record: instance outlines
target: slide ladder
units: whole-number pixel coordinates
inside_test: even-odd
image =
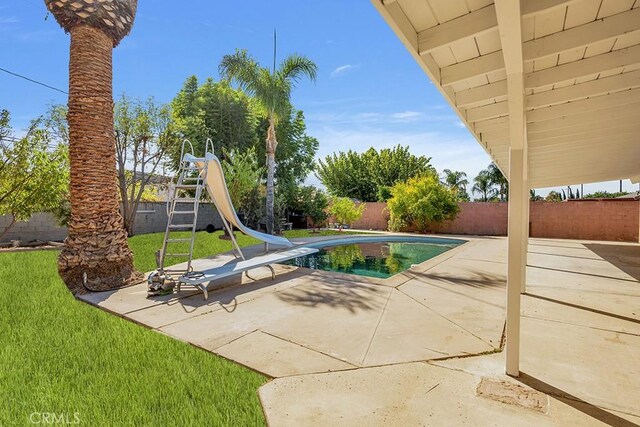
[[[157,269],[160,274],[185,273],[192,271],[191,263],[193,258],[193,252],[200,200],[206,184],[206,171],[202,172],[195,164],[186,160],[184,154],[185,148],[189,148],[193,153],[193,146],[186,140],[182,147],[181,163],[179,168],[177,181],[173,187],[173,192],[167,204],[167,210],[168,220],[161,249],[156,254]],[[187,268],[169,270],[165,268],[167,259],[182,259],[187,258]],[[183,232],[189,232],[188,236]]]

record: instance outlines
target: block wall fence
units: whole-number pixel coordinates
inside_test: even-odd
[[[615,199],[597,200],[574,200],[563,202],[530,202],[530,237],[617,241],[640,242],[640,201],[625,199]],[[508,203],[492,202],[487,203],[477,202],[459,202],[460,212],[456,219],[433,227],[430,231],[442,234],[485,235],[506,236],[508,220]],[[351,226],[357,229],[386,230],[389,217],[385,203],[366,203],[362,218]]]
[[[624,199],[611,199],[609,200],[581,200],[561,202],[531,202],[530,217],[530,236],[534,237],[640,242],[640,201]],[[455,220],[445,222],[432,228],[431,232],[442,234],[485,235],[505,236],[507,232],[508,212],[508,203],[493,202],[489,203],[475,202],[459,203],[460,212]],[[61,241],[67,236],[66,227],[59,226],[52,215],[44,213],[34,214],[29,221],[16,223],[0,242],[5,243],[15,239],[26,243],[35,240],[46,241]],[[165,203],[141,203],[136,217],[135,230],[136,234],[160,232],[165,230],[167,219]],[[371,230],[386,230],[389,217],[385,203],[367,203],[361,219],[352,226],[353,228]],[[202,203],[200,207],[197,228],[203,230],[208,224],[212,224],[218,229],[222,228],[222,223],[218,213],[210,203]],[[10,223],[10,216],[0,216],[0,232]]]
[[[32,216],[29,221],[16,223],[6,235],[1,239],[0,243],[5,243],[14,240],[19,240],[26,243],[36,240],[43,241],[62,241],[67,235],[67,230],[65,226],[60,226],[52,215],[47,213],[39,213]],[[162,202],[153,203],[149,202],[144,202],[139,205],[134,226],[135,234],[144,234],[165,231],[168,218],[166,208],[166,203]],[[216,209],[209,203],[200,203],[197,226],[198,230],[204,229],[208,224],[212,224],[218,229],[222,229],[222,222]],[[0,216],[0,233],[11,223],[11,216]]]

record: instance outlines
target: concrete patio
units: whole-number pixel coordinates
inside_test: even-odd
[[[387,280],[279,266],[275,282],[261,270],[214,291],[205,302],[201,293],[185,289],[180,294],[146,300],[146,284],[107,293],[83,295],[82,300],[261,372],[273,378],[259,392],[270,425],[567,425],[637,425],[640,418],[640,245],[541,239],[530,239],[527,274],[527,293],[523,297],[521,377],[515,379],[504,375],[504,342],[507,239],[463,237],[469,242]],[[229,261],[230,254],[194,262],[195,270]]]

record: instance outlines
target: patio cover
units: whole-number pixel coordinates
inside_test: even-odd
[[[509,179],[509,260],[508,264],[506,373],[519,376],[520,293],[525,291],[529,203],[529,189],[631,178],[632,182],[640,181],[640,0],[431,0],[372,0],[373,4],[478,142]]]

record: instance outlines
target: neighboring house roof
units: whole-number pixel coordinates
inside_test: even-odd
[[[617,197],[616,199],[627,199],[640,200],[640,192],[632,192],[632,193],[625,195]]]
[[[149,180],[148,184],[155,185],[166,185],[172,182],[173,181],[173,177],[163,175],[159,174],[152,174]],[[142,178],[142,174],[138,171],[136,171],[135,174],[136,181],[141,180]],[[145,174],[145,178],[146,178],[150,175],[146,174]]]

